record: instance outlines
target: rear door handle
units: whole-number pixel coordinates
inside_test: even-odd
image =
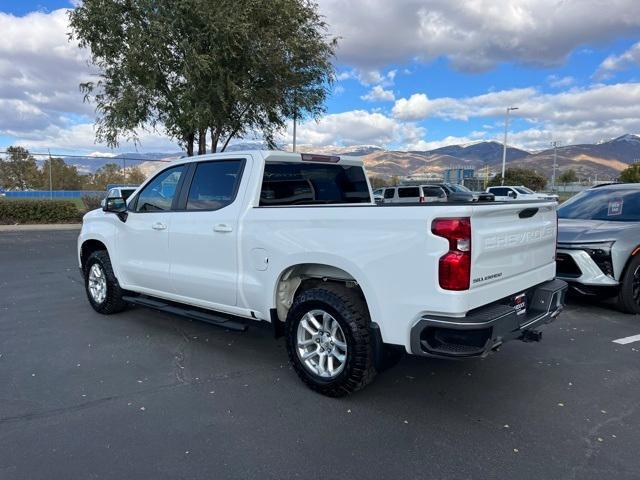
[[[155,230],[164,230],[168,227],[164,224],[165,223],[157,222],[153,224],[152,227]]]
[[[214,232],[228,233],[233,231],[233,229],[230,225],[224,224],[217,224],[214,228]]]

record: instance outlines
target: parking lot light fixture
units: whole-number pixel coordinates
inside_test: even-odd
[[[504,140],[503,147],[502,170],[502,178],[501,185],[504,186],[505,182],[506,159],[507,149],[507,138],[508,134],[509,116],[510,111],[517,110],[519,107],[507,107],[505,115],[505,123]]]

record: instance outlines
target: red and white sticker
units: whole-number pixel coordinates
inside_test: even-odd
[[[521,293],[514,298],[514,307],[516,311],[517,315],[521,315],[525,314],[527,309],[526,302],[526,295],[525,293]]]

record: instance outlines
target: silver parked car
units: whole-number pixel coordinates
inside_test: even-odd
[[[557,263],[557,276],[571,284],[577,291],[586,294],[615,297],[620,308],[629,313],[640,313],[640,184],[614,184],[601,186],[584,191],[565,202],[558,210],[559,221]]]

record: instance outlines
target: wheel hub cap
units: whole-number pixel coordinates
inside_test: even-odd
[[[312,310],[304,315],[298,325],[297,334],[297,354],[305,368],[313,374],[326,378],[334,378],[344,370],[347,354],[347,345],[345,335],[337,320],[324,310]]]
[[[99,264],[95,263],[91,267],[89,273],[89,292],[93,300],[97,303],[101,303],[106,299],[107,287],[106,277],[102,268]]]

